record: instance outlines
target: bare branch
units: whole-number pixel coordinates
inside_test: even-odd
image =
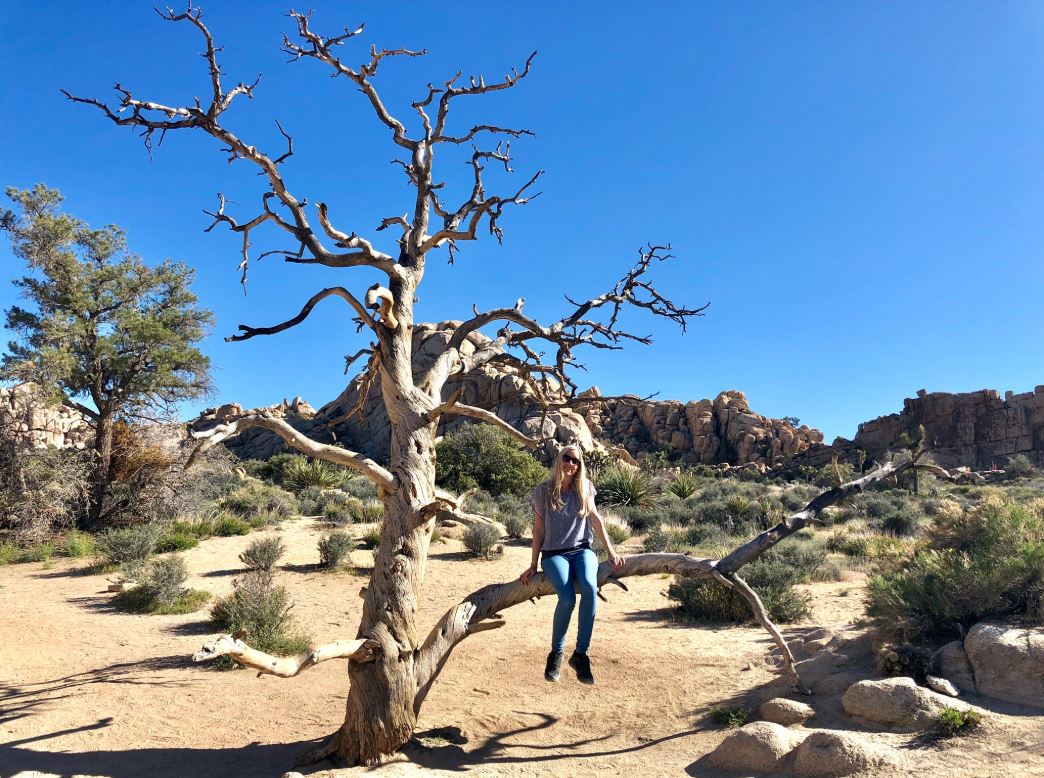
[[[450,107],[450,102],[459,96],[484,94],[513,87],[529,74],[531,65],[537,53],[535,50],[527,59],[523,70],[520,74],[514,69],[499,82],[487,85],[481,76],[477,79],[471,76],[469,86],[456,87],[454,84],[460,76],[459,72],[447,82],[440,98],[433,140],[449,140],[443,137]]]
[[[359,662],[374,661],[380,644],[369,639],[342,640],[308,649],[294,656],[274,656],[252,648],[241,640],[226,634],[213,642],[204,644],[192,657],[193,662],[207,662],[222,656],[228,656],[241,665],[258,671],[258,676],[267,674],[283,678],[290,678],[322,662],[334,659],[348,659]]]
[[[491,411],[473,406],[456,403],[442,411],[442,414],[466,416],[497,427],[504,431],[529,450],[535,448],[542,442],[526,435]]]
[[[277,434],[290,445],[310,457],[341,464],[365,475],[381,489],[391,491],[398,487],[396,478],[385,468],[363,455],[335,446],[316,442],[294,428],[282,417],[284,410],[279,407],[244,410],[235,404],[205,413],[188,425],[190,438],[199,441],[185,465],[186,470],[192,465],[198,456],[217,443],[253,428],[266,429]]]
[[[225,342],[243,341],[259,335],[270,335],[278,333],[293,327],[304,321],[319,302],[329,297],[335,296],[345,300],[354,308],[360,320],[372,329],[376,329],[376,324],[364,307],[352,294],[342,287],[333,287],[322,290],[311,297],[303,307],[298,315],[280,324],[269,327],[250,327],[246,325],[239,325],[240,334],[225,337]]]

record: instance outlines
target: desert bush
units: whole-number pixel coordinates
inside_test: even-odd
[[[239,556],[240,561],[248,568],[253,570],[270,571],[285,553],[286,547],[281,537],[269,537],[253,540]]]
[[[658,502],[653,480],[647,472],[627,466],[614,466],[605,469],[601,474],[597,483],[598,499],[601,504],[624,506],[645,510],[652,508]]]
[[[65,550],[68,557],[75,558],[85,557],[92,555],[96,549],[96,541],[93,536],[73,529],[65,538]]]
[[[9,564],[18,562],[21,551],[17,545],[9,542],[0,543],[0,567]]]
[[[84,515],[88,486],[89,459],[87,453],[69,450],[24,448],[5,436],[0,439],[0,528],[10,532],[12,540],[20,545],[29,545],[48,538],[56,532],[71,527]]]
[[[45,541],[34,544],[23,549],[21,552],[19,561],[24,563],[35,562],[47,562],[53,557],[54,551],[54,545],[50,542]]]
[[[238,516],[227,513],[223,513],[214,517],[213,522],[213,534],[220,537],[226,537],[246,535],[250,532],[251,528],[250,524]]]
[[[362,502],[362,504],[355,515],[355,520],[360,523],[380,523],[384,517],[384,505],[378,500],[367,500]]]
[[[606,513],[601,513],[604,527],[609,538],[613,544],[620,544],[627,540],[631,537],[631,533],[630,528],[626,521],[612,514]]]
[[[684,499],[691,497],[698,492],[700,483],[699,479],[689,471],[684,471],[667,484],[667,490],[678,497]]]
[[[981,726],[983,715],[976,709],[961,710],[949,707],[945,707],[937,714],[934,734],[940,737],[947,738],[967,734],[976,730]]]
[[[377,549],[380,543],[382,527],[383,526],[379,525],[368,530],[361,535],[359,539],[361,547],[373,550]]]
[[[603,449],[595,449],[585,453],[584,458],[588,475],[591,479],[596,480],[600,472],[604,469],[612,465],[617,461],[615,456],[611,453]]]
[[[530,526],[530,523],[526,517],[518,514],[498,515],[499,520],[503,523],[508,537],[514,539],[523,538]]]
[[[1036,623],[1044,623],[1044,518],[1039,510],[991,495],[974,507],[955,515],[937,515],[927,530],[924,542],[912,552],[883,555],[868,585],[867,612],[879,619],[896,634],[911,641],[962,633],[982,618],[1022,616]]]
[[[673,532],[666,530],[661,527],[656,527],[646,534],[643,540],[642,547],[643,553],[676,552],[682,551],[682,543],[679,539]]]
[[[731,728],[736,728],[741,727],[750,722],[751,718],[751,710],[744,707],[719,705],[712,709],[710,717],[713,722],[718,725]]]
[[[298,507],[293,495],[278,487],[263,482],[253,481],[241,486],[220,500],[218,505],[221,510],[228,511],[246,519],[259,515],[273,516],[281,518],[286,518],[296,514]]]
[[[686,528],[683,537],[683,542],[685,546],[692,547],[699,547],[714,544],[721,545],[725,543],[729,537],[726,532],[716,525],[706,523],[693,524]]]
[[[167,531],[160,535],[156,542],[155,553],[162,553],[183,551],[193,548],[198,545],[198,538],[194,535],[187,532],[173,531]]]
[[[921,517],[913,506],[909,504],[903,504],[878,522],[874,522],[874,526],[879,527],[880,531],[895,536],[909,536],[916,535],[920,530],[920,521]]]
[[[149,558],[154,553],[159,534],[159,528],[155,525],[150,524],[109,530],[98,536],[98,550],[106,564],[118,566],[128,578],[135,579],[142,573]]]
[[[337,569],[350,560],[350,554],[356,544],[350,535],[342,531],[334,531],[321,537],[318,543],[321,567],[330,570]]]
[[[477,487],[485,489],[495,496],[504,493],[526,494],[547,476],[546,470],[507,433],[493,426],[482,424],[470,424],[445,436],[436,448],[436,465],[437,483],[449,489],[460,492]]]
[[[282,467],[282,484],[294,493],[310,487],[317,487],[325,489],[340,487],[350,479],[350,473],[343,466],[323,460],[311,460],[301,457],[289,461]]]
[[[104,520],[111,525],[151,523],[158,522],[172,515],[166,500],[175,494],[166,487],[177,460],[155,443],[147,430],[118,420],[113,426],[111,462],[102,513]]]
[[[214,532],[215,521],[213,517],[205,517],[193,520],[178,520],[170,523],[168,531],[172,533],[182,533],[190,535],[198,539],[204,539],[213,536]]]
[[[798,592],[793,588],[795,584],[806,582],[814,577],[825,556],[822,552],[812,554],[792,544],[775,547],[742,569],[741,575],[758,594],[772,619],[781,623],[790,623],[810,614],[810,599],[807,594]],[[716,581],[704,578],[677,577],[668,589],[667,597],[679,603],[679,609],[684,616],[691,619],[730,623],[745,623],[753,620],[754,616],[747,602],[739,594]]]
[[[342,486],[340,490],[353,497],[364,500],[373,499],[377,499],[377,489],[375,483],[368,478],[355,478]]]
[[[184,614],[197,610],[210,596],[204,591],[185,589],[183,585],[187,579],[188,573],[184,562],[180,556],[172,556],[150,562],[144,570],[139,584],[117,595],[115,599],[117,606],[132,612],[159,614]]]
[[[252,571],[235,580],[233,591],[215,604],[211,611],[211,618],[218,630],[226,633],[245,632],[251,646],[263,652],[279,655],[298,653],[308,647],[310,639],[297,628],[290,614],[292,606],[287,590],[281,586],[274,586],[271,573]]]
[[[1031,461],[1025,454],[1017,454],[1010,457],[1004,466],[1005,476],[1008,479],[1029,478],[1038,474],[1038,470]]]
[[[503,547],[500,544],[500,533],[493,525],[482,523],[477,523],[468,527],[462,535],[462,541],[466,549],[473,555],[488,559],[503,551]]]

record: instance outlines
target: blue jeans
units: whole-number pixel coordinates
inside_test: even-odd
[[[580,605],[576,649],[577,653],[587,653],[592,635],[597,599],[597,557],[591,549],[580,549],[542,560],[542,570],[553,586],[559,598],[554,615],[552,637],[552,650],[558,652],[564,651],[565,638],[576,602],[575,583],[580,595]]]

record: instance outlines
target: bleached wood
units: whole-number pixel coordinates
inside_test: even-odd
[[[336,641],[309,649],[293,656],[276,656],[254,649],[241,640],[229,635],[225,635],[212,642],[204,644],[192,657],[194,662],[212,661],[222,656],[228,656],[241,665],[257,670],[259,675],[272,675],[283,678],[291,678],[317,664],[333,659],[352,659],[358,661],[370,661],[376,647],[374,643],[366,639]]]

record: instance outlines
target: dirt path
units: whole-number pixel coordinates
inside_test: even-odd
[[[78,574],[81,564],[62,559],[50,571],[37,564],[0,567],[0,777],[33,770],[47,774],[163,778],[167,776],[281,776],[308,742],[333,732],[342,720],[347,681],[343,664],[330,662],[291,680],[258,677],[248,671],[220,672],[192,665],[186,658],[211,634],[205,611],[184,616],[135,616],[112,610],[105,577]],[[705,720],[712,706],[742,702],[748,693],[778,678],[767,635],[759,629],[694,626],[665,619],[667,579],[628,579],[629,594],[613,588],[600,608],[591,653],[598,684],[583,687],[566,672],[557,686],[542,679],[554,601],[550,597],[506,611],[507,627],[470,638],[457,649],[424,706],[418,730],[430,733],[378,772],[389,776],[465,771],[473,775],[705,775],[695,761],[715,747],[725,733]],[[289,548],[277,580],[291,591],[296,618],[320,641],[355,635],[364,575],[316,572],[318,527],[304,519],[285,523],[279,531]],[[949,775],[1044,774],[1040,735],[1044,717],[1007,718],[997,734],[963,749],[962,756],[976,755],[967,773],[947,749],[921,752],[914,757],[929,772],[943,768]],[[487,562],[467,559],[456,540],[433,546],[422,623],[432,624],[451,604],[485,583],[518,575],[529,559],[525,543],[510,545],[502,558]],[[189,586],[226,594],[240,568],[237,555],[256,536],[210,539],[184,555],[192,573]],[[814,625],[846,625],[861,613],[861,580],[814,585]],[[373,562],[368,552],[356,552],[352,558],[363,568]],[[318,770],[314,775],[345,775],[351,771]],[[791,634],[809,630],[811,624],[793,626]]]

